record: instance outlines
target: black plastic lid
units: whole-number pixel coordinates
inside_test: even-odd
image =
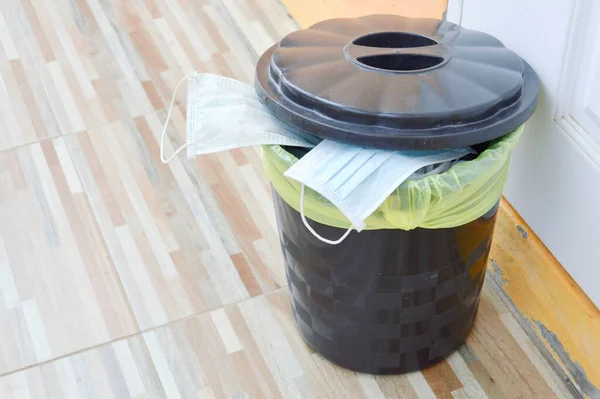
[[[362,145],[393,149],[437,149],[466,146],[488,141],[510,132],[525,122],[535,110],[538,94],[538,79],[530,66],[495,38],[485,33],[466,29],[446,21],[430,19],[417,19],[388,15],[375,15],[352,19],[333,19],[287,35],[282,41],[265,52],[258,63],[256,89],[263,101],[280,119],[318,137]]]

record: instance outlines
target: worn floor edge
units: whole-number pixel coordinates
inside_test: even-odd
[[[557,362],[554,355],[549,351],[546,344],[536,332],[531,322],[522,315],[501,287],[504,281],[497,271],[493,271],[488,268],[488,273],[491,281],[494,282],[490,286],[509,310],[515,317],[521,327],[526,333],[531,340],[556,373],[558,374],[574,397],[586,397],[577,386],[573,382],[570,375],[566,372],[562,365]]]
[[[552,287],[551,291],[555,296],[565,300],[558,309],[554,308],[546,290],[539,290],[532,283],[524,297],[521,290],[518,304],[514,302],[514,287],[510,287],[511,281],[523,278],[517,267],[508,267],[502,262],[496,262],[493,255],[500,254],[504,249],[491,253],[488,268],[488,273],[494,282],[500,297],[544,356],[560,375],[580,396],[594,399],[600,397],[600,390],[592,379],[599,371],[593,368],[594,359],[600,359],[600,332],[598,328],[600,313],[587,296],[577,285],[531,229],[506,199],[502,199],[501,210],[508,223],[512,223],[516,232],[529,241],[530,253],[543,254],[538,261],[542,258],[546,261],[537,265],[528,264],[525,259],[521,260],[529,273],[538,275],[539,267],[543,267],[557,274],[561,278],[551,279],[542,277],[536,284]],[[591,337],[592,349],[591,353],[585,351],[581,346],[581,342],[576,342],[574,338],[558,331],[552,331],[558,323],[549,317],[560,310],[572,318],[560,323],[558,327],[569,329],[568,322],[576,319],[579,332],[583,332],[587,337]],[[543,309],[536,309],[528,303],[543,302],[549,304]],[[511,248],[506,251],[517,258],[519,250]],[[582,310],[581,312],[571,312],[572,308],[579,309],[583,307],[590,311],[591,315]],[[579,361],[582,357],[593,367],[584,367]],[[570,353],[568,348],[576,348],[578,353]],[[495,240],[501,237],[497,230]],[[599,337],[594,341],[593,336]]]

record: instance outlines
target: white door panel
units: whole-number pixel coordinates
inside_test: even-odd
[[[505,192],[506,197],[593,301],[600,306],[600,160],[600,39],[599,35],[600,1],[594,0],[464,0],[461,22],[463,26],[492,34],[530,63],[540,78],[540,103],[515,151]]]
[[[514,51],[526,60],[534,69],[540,78],[543,93],[556,92],[559,84],[570,23],[573,0],[463,0],[462,25],[465,27],[480,30],[493,35],[499,39],[510,49]]]

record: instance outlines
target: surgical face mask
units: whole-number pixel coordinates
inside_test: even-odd
[[[447,166],[447,162],[455,160],[469,153],[469,149],[464,148],[441,151],[388,151],[345,144],[324,140],[285,172],[285,176],[302,183],[300,207],[302,219],[309,230],[321,241],[331,244],[338,244],[348,235],[353,228],[360,232],[366,227],[365,219],[373,213],[398,186],[419,170],[429,165],[442,164],[438,168]],[[342,238],[334,241],[321,237],[310,227],[303,214],[304,186],[308,186],[326,198],[340,210],[351,222],[352,226]]]
[[[210,74],[195,74],[184,77],[178,84],[172,99],[164,129],[161,135],[160,147],[162,163],[166,163],[173,159],[178,153],[187,147],[187,158],[192,158],[198,155],[228,150],[248,146],[267,144],[307,147],[313,147],[321,140],[302,132],[280,121],[266,109],[255,92],[253,87],[238,81],[221,76]],[[186,80],[188,81],[187,108],[187,142],[173,153],[167,160],[164,155],[164,139],[177,91]]]
[[[251,86],[235,80],[212,74],[195,74],[186,77],[178,84],[175,93],[187,79],[188,83],[187,126],[187,143],[178,149],[166,160],[163,143],[175,98],[174,93],[160,141],[161,161],[167,163],[187,146],[188,159],[197,155],[223,151],[246,146],[268,144],[314,148],[287,171],[284,175],[302,183],[300,210],[305,227],[321,241],[331,244],[339,244],[354,228],[358,231],[365,229],[365,221],[404,180],[412,178],[422,178],[430,174],[442,172],[451,166],[449,162],[469,153],[466,149],[431,152],[420,152],[410,151],[402,152],[358,147],[320,139],[300,131],[278,120],[262,103]],[[352,226],[341,239],[333,241],[319,236],[311,227],[304,216],[303,200],[305,185],[318,192],[333,203],[351,221]]]

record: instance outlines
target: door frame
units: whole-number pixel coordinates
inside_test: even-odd
[[[576,79],[584,65],[585,39],[589,29],[594,26],[590,24],[594,18],[591,12],[594,0],[575,0],[571,11],[566,50],[561,75],[559,79],[560,84],[558,94],[559,101],[555,109],[554,120],[563,130],[569,140],[587,160],[594,167],[600,172],[600,141],[593,138],[571,114],[575,97],[581,88],[583,79]]]

